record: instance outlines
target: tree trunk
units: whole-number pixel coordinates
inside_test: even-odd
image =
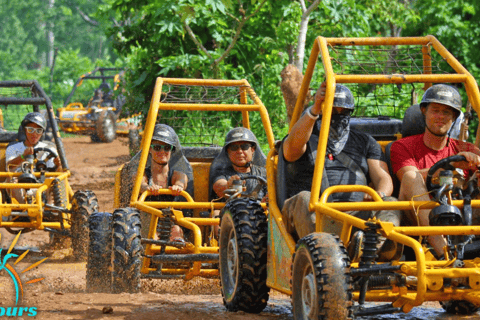
[[[53,28],[54,30],[54,23],[52,19],[50,19],[50,20],[47,24],[48,31],[47,32],[48,50],[47,61],[47,65],[50,69],[53,65],[54,57],[55,52],[54,43],[55,38]],[[53,10],[55,2],[55,0],[49,0],[49,10]]]
[[[303,64],[305,53],[305,46],[306,36],[308,28],[309,17],[312,11],[316,9],[320,3],[321,0],[315,0],[307,9],[305,5],[305,0],[299,0],[302,8],[302,15],[300,23],[298,40],[296,53],[297,53],[295,61],[295,65],[302,74],[303,72]]]

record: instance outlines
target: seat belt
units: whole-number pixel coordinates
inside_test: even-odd
[[[368,185],[367,183],[367,179],[365,174],[359,165],[353,161],[354,160],[342,151],[334,157],[342,163],[342,164],[356,175],[358,181],[364,185]],[[310,145],[310,149],[313,150],[312,155],[315,159],[316,157],[318,142],[319,137],[313,134],[309,140]],[[322,179],[320,195],[323,194],[324,190],[330,186],[327,175],[326,171],[326,167],[324,164]],[[331,195],[328,199],[331,200]]]

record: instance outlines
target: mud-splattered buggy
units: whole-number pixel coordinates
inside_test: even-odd
[[[286,162],[279,156],[281,145],[271,149],[267,158],[268,193],[269,197],[268,230],[251,234],[251,242],[257,243],[256,251],[267,250],[266,273],[260,274],[255,289],[242,286],[249,271],[262,268],[250,260],[239,260],[240,256],[236,253],[235,265],[227,266],[235,271],[233,291],[228,292],[222,287],[224,297],[228,297],[227,309],[260,312],[267,303],[256,298],[269,296],[264,293],[265,286],[292,296],[294,319],[350,319],[361,316],[402,312],[406,313],[428,301],[439,301],[446,312],[469,314],[476,312],[480,306],[480,290],[478,254],[480,227],[471,225],[471,211],[480,208],[478,183],[476,175],[462,184],[462,179],[443,179],[439,182],[427,181],[428,189],[433,196],[431,201],[408,201],[386,202],[369,186],[349,185],[331,186],[320,192],[336,83],[346,85],[355,95],[355,117],[362,117],[352,122],[352,126],[372,134],[388,153],[390,142],[408,134],[417,134],[425,131],[416,98],[434,83],[452,84],[464,92],[475,111],[480,111],[480,94],[475,80],[468,72],[433,36],[414,38],[329,38],[319,37],[315,40],[290,127],[299,119],[303,111],[303,103],[309,90],[316,90],[324,80],[327,87],[320,130],[309,208],[316,213],[316,232],[296,241],[286,229],[281,212],[286,197],[285,190]],[[432,209],[429,226],[406,226],[396,227],[391,223],[373,219],[367,221],[348,215],[348,211],[371,210],[417,210],[421,207]],[[377,244],[382,235],[406,250],[388,262],[379,262],[377,252]],[[351,242],[352,228],[362,229],[365,235],[362,253],[358,261],[353,263],[344,246]],[[328,202],[329,195],[338,192],[365,192],[372,196],[373,202]],[[448,240],[444,256],[439,259],[435,258],[425,240],[428,235],[445,235]],[[340,228],[340,234],[322,233],[324,217],[337,222]],[[460,159],[447,157],[430,169],[429,178],[437,168],[451,170],[450,163]],[[255,219],[251,218],[250,224],[255,226]],[[372,306],[366,302],[381,302]],[[399,123],[394,118],[402,118],[406,117]]]
[[[37,81],[33,80],[24,81],[0,81],[0,102],[5,126],[4,131],[0,132],[0,192],[1,199],[0,210],[2,218],[0,222],[0,227],[14,234],[21,232],[23,233],[35,230],[43,230],[60,239],[64,237],[71,237],[74,258],[86,259],[88,240],[88,231],[87,220],[89,215],[98,210],[97,198],[93,192],[88,190],[73,192],[68,181],[70,173],[61,138],[58,131],[51,102]],[[12,143],[25,140],[25,130],[21,124],[22,119],[29,112],[42,112],[48,120],[48,127],[45,134],[49,133],[53,141],[43,138],[48,147],[34,148],[34,157],[25,157],[25,161],[14,172],[6,169],[5,153],[7,146]],[[63,170],[59,173],[53,169],[47,168],[46,163],[49,158],[59,156]],[[22,190],[20,198],[12,193],[16,190]]]
[[[132,135],[137,139],[136,134],[141,123],[141,115],[137,114],[130,117],[121,117],[122,113],[122,108],[125,103],[125,98],[123,94],[119,93],[124,70],[117,68],[97,68],[92,71],[81,76],[74,85],[62,108],[57,108],[58,123],[61,130],[65,132],[91,135],[93,142],[111,142],[115,139],[117,134],[122,135]],[[79,87],[87,80],[91,83],[100,83],[94,92],[89,101],[78,102],[71,102],[72,98]],[[130,129],[135,130],[130,133]]]
[[[195,277],[218,277],[218,239],[213,231],[220,221],[212,215],[214,211],[222,209],[226,204],[219,199],[212,199],[210,195],[212,190],[210,173],[223,164],[222,147],[227,132],[234,127],[263,128],[256,133],[258,140],[272,148],[274,141],[267,110],[246,80],[214,80],[157,78],[156,84],[145,127],[140,152],[118,170],[115,186],[115,210],[113,214],[99,213],[91,216],[90,231],[90,248],[87,266],[87,289],[94,291],[139,291],[141,278],[162,279],[180,279],[189,280]],[[147,201],[148,191],[140,194],[140,185],[145,169],[150,164],[149,151],[155,123],[164,123],[174,128],[180,139],[168,166],[184,166],[191,174],[189,180],[193,185],[181,194],[185,198],[185,202],[159,202]],[[174,223],[184,228],[186,243],[170,241],[170,227]],[[265,156],[259,149],[253,160],[256,164],[265,165]],[[149,226],[141,226],[140,217],[143,212],[148,214]],[[171,194],[171,190],[165,189],[163,194]],[[140,229],[148,229],[143,234]]]

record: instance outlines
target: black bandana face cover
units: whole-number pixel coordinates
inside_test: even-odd
[[[343,149],[347,141],[350,130],[349,124],[350,118],[350,112],[344,114],[332,114],[331,119],[329,134],[327,145],[327,154],[331,154],[335,156],[340,153]],[[320,126],[320,120],[316,123]]]

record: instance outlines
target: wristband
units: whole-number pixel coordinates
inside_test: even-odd
[[[381,192],[377,192],[382,199],[386,197],[386,194],[384,192],[380,191]]]
[[[309,108],[308,108],[306,112],[307,116],[313,120],[317,120],[319,117],[319,115],[318,114],[314,115],[311,111],[311,107]]]
[[[24,156],[23,155],[22,153],[21,156],[20,154],[21,159],[25,160]]]

